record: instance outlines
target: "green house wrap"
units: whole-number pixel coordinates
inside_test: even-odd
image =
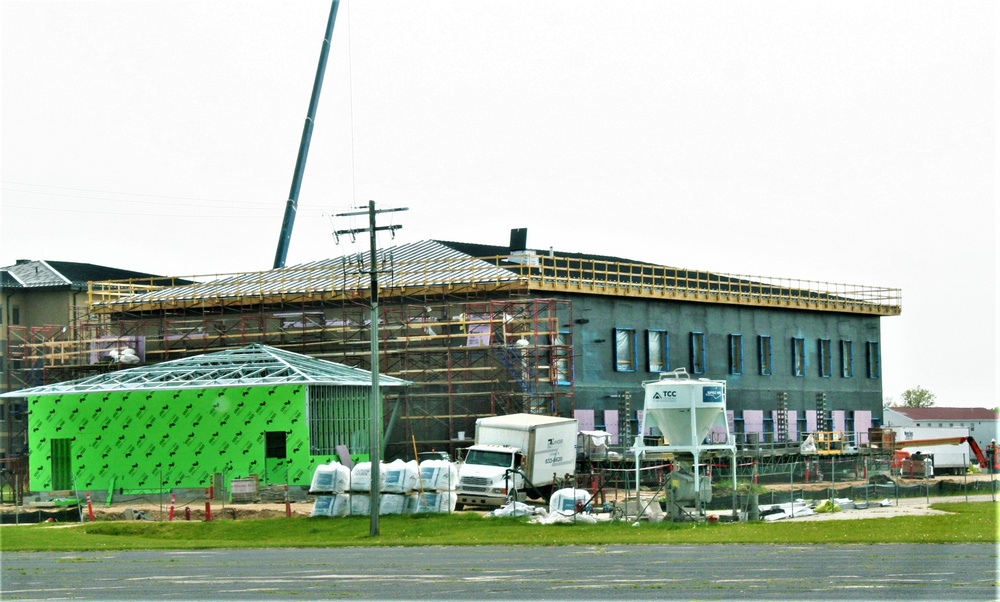
[[[123,370],[94,377],[5,394],[27,398],[30,489],[35,490],[105,490],[114,487],[128,493],[144,493],[210,486],[218,473],[227,481],[256,475],[262,484],[309,485],[316,467],[337,458],[337,446],[343,446],[354,456],[367,456],[369,448],[371,373],[258,344],[244,348]],[[380,375],[380,384],[399,387],[407,382]]]

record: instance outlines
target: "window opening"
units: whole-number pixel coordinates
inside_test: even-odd
[[[731,334],[729,337],[729,364],[730,374],[738,375],[743,373],[743,354],[742,335],[738,334]]]
[[[869,378],[880,378],[880,368],[881,370],[880,360],[879,343],[874,341],[869,341],[867,344],[867,370]]]
[[[703,374],[706,370],[706,355],[705,336],[703,332],[692,332],[690,336],[691,346],[691,363],[692,373],[697,374]]]
[[[554,369],[553,377],[555,384],[571,384],[572,380],[572,366],[570,354],[571,346],[571,333],[567,330],[560,330],[557,335],[554,342],[554,347],[552,352]]]
[[[794,337],[792,339],[792,375],[798,377],[805,376],[806,364],[804,338]]]
[[[759,335],[758,340],[759,374],[763,376],[770,376],[772,373],[772,363],[771,365],[772,354],[771,337],[768,335]]]
[[[285,459],[287,456],[287,436],[285,431],[265,431],[264,435],[265,441],[265,458],[272,459]]]
[[[615,328],[615,334],[616,348],[615,353],[616,371],[623,372],[631,372],[636,370],[636,356],[635,352],[636,342],[636,337],[634,329],[627,329]]]
[[[854,376],[853,367],[853,345],[851,340],[841,340],[841,355],[842,377],[846,378],[850,378]]]
[[[648,368],[648,372],[664,372],[669,370],[668,355],[668,336],[666,330],[655,329],[647,330]]]
[[[820,377],[830,377],[832,374],[832,358],[831,341],[828,339],[819,339],[818,343],[819,365],[819,373]]]

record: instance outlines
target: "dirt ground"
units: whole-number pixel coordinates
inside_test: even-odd
[[[869,509],[855,509],[834,513],[824,513],[792,519],[798,521],[836,520],[890,517],[894,516],[938,514],[942,512],[929,508],[931,504],[944,501],[966,501],[966,495],[939,497],[890,498],[887,506],[878,504],[883,500],[869,499]],[[311,516],[313,501],[284,503],[232,503],[213,500],[211,504],[212,520],[262,519],[285,518],[289,513],[293,516]],[[135,512],[142,512],[148,520],[167,521],[170,513],[170,496],[161,501],[148,499],[117,502],[109,506],[102,502],[92,504],[95,521],[135,520]],[[178,501],[174,508],[174,521],[187,520],[186,510],[190,509],[190,521],[204,521],[206,514],[205,498]],[[830,482],[808,484],[796,483],[791,485],[798,496],[807,499],[821,499],[830,487]],[[949,476],[930,481],[932,485],[938,481],[950,481],[958,486],[967,483],[971,486],[978,481],[1000,480],[1000,475],[979,474],[961,476]],[[969,501],[1000,501],[1000,493],[993,497],[980,488],[977,493],[968,495]],[[834,483],[838,489],[854,485],[860,487],[866,484],[864,480],[848,481]],[[776,492],[789,491],[790,484],[766,484],[768,490]],[[924,480],[897,479],[899,486],[922,485]],[[86,520],[89,512],[87,506],[83,504],[81,511]],[[763,511],[771,505],[761,500],[760,506]],[[0,511],[9,512],[14,509],[5,505]],[[711,511],[707,514],[726,514],[726,511]],[[617,497],[624,499],[626,492],[620,490]],[[22,510],[29,512],[34,509],[29,507]]]
[[[291,502],[286,510],[285,503],[224,503],[216,500],[211,502],[212,520],[269,519],[287,517],[289,512],[292,516],[310,516],[313,506],[312,502]],[[163,505],[146,502],[123,502],[118,504],[94,506],[95,520],[128,520],[126,510],[142,511],[152,520],[168,520],[170,508],[169,501]],[[204,499],[197,502],[175,507],[173,520],[178,521],[186,520],[186,509],[190,509],[190,521],[203,521],[207,513]],[[87,517],[87,508],[83,507],[83,513]]]

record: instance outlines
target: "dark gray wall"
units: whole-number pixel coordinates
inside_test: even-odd
[[[871,410],[876,417],[881,417],[882,397],[881,378],[868,378],[866,350],[868,341],[880,342],[880,318],[875,316],[703,303],[634,299],[582,295],[569,297],[573,300],[574,387],[574,407],[578,409],[616,409],[619,401],[611,395],[626,390],[631,391],[633,410],[642,408],[642,381],[659,378],[647,368],[646,331],[652,329],[665,329],[669,334],[669,369],[684,367],[691,373],[690,332],[705,332],[706,350],[706,371],[700,377],[727,381],[729,409],[739,411],[746,409],[776,410],[778,392],[786,392],[789,410],[814,410],[818,393],[826,393],[829,410]],[[638,362],[636,372],[616,372],[614,328],[636,329]],[[741,334],[743,341],[743,374],[736,375],[729,373],[729,338],[730,334]],[[805,376],[792,376],[792,342],[793,336],[805,339],[806,363]],[[759,371],[758,335],[770,335],[772,347],[771,376],[762,376]],[[832,359],[832,376],[821,378],[819,368],[819,339],[830,339]],[[841,340],[853,341],[853,377],[846,378],[841,375]]]

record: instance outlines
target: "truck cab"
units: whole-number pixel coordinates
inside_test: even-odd
[[[459,468],[459,487],[457,503],[460,506],[468,505],[483,506],[502,506],[506,500],[511,489],[518,489],[520,499],[524,499],[523,478],[515,470],[519,469],[523,461],[523,454],[518,448],[492,444],[482,444],[469,447],[464,461]]]

